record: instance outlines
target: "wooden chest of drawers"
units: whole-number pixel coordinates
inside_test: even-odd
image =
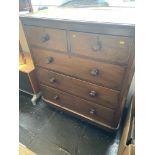
[[[123,109],[134,71],[134,26],[130,25],[120,25],[100,23],[83,22],[79,22],[49,19],[25,17],[21,17],[27,39],[36,68],[36,72],[44,100],[49,103],[58,108],[80,117],[96,125],[113,131],[118,129]]]

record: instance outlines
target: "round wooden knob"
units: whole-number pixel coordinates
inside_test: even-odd
[[[50,35],[45,34],[47,35],[42,36],[41,38],[41,42],[45,43],[46,42],[50,39],[49,36]]]
[[[54,100],[58,100],[59,99],[59,95],[58,97],[57,95],[53,97]]]
[[[92,69],[90,73],[91,75],[96,76],[99,74],[99,70],[97,69]]]
[[[54,60],[52,57],[48,57],[47,60],[47,64],[49,64],[53,62]]]
[[[93,115],[97,112],[93,109],[92,109],[88,112]]]
[[[55,78],[51,78],[49,81],[51,82],[49,83],[55,83],[56,81],[56,79]]]
[[[88,94],[92,97],[94,97],[98,94],[94,91],[92,91]]]

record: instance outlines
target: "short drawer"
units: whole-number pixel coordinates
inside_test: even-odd
[[[62,54],[55,52],[45,50],[36,48],[32,48],[32,52],[36,65],[55,71],[68,75],[84,80],[113,89],[120,90],[125,71],[125,68],[121,67],[121,66],[103,63],[98,62],[90,60],[80,58],[73,56],[69,56],[65,54]]]
[[[119,105],[118,104],[119,91],[115,91],[111,89],[110,89],[100,86],[87,82],[77,79],[61,74],[41,68],[37,68],[37,76],[40,82],[41,83],[50,86],[77,96],[82,97],[82,98],[96,103],[109,108],[115,108]]]
[[[77,97],[56,89],[47,87],[48,86],[41,85],[41,89],[43,94],[43,97],[47,100],[48,100],[56,104],[62,108],[66,108],[81,115],[85,116],[89,118],[93,121],[97,121],[108,124],[108,125],[112,125],[114,117],[114,111],[110,109],[106,108],[102,107],[104,106],[97,105],[91,102],[89,102],[85,100],[81,99]]]
[[[103,61],[120,64],[127,64],[128,62],[129,57],[130,53],[130,47],[132,46],[133,40],[132,38],[127,37],[115,36],[105,35],[93,34],[89,33],[75,32],[71,31],[69,34],[70,38],[71,50],[71,52],[76,54],[93,58]]]
[[[66,33],[64,30],[61,30],[49,28],[40,27],[30,26],[24,26],[26,32],[26,36],[30,45],[32,45],[42,47],[44,48],[58,50],[63,52],[67,52],[67,48]]]

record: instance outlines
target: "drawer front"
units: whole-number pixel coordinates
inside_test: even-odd
[[[88,33],[74,32],[70,32],[69,34],[70,38],[71,48],[71,52],[77,54],[90,57],[101,60],[101,61],[105,61],[113,63],[123,64],[127,64],[128,62],[129,57],[130,53],[130,48],[132,44],[133,40],[131,38],[125,37],[116,36],[102,35]]]
[[[67,52],[67,45],[66,32],[63,30],[54,29],[48,28],[39,27],[31,26],[26,26],[24,27],[25,29],[27,38],[30,45],[38,46],[41,47],[49,49],[53,49],[65,52]]]
[[[32,51],[35,63],[39,66],[49,69],[75,77],[81,79],[92,82],[93,83],[108,87],[114,89],[120,90],[124,74],[125,70],[123,67],[115,65],[102,63],[85,59],[77,58],[79,57],[69,56],[67,55],[41,49],[33,48]]]
[[[77,79],[64,75],[51,71],[45,70],[47,69],[37,68],[37,75],[40,82],[46,85],[51,86],[53,87],[69,93],[83,98],[87,100],[91,101],[109,108],[115,108],[119,105],[117,105],[118,102],[119,92],[93,84],[83,81]]]
[[[63,108],[66,108],[76,112],[85,116],[95,121],[96,120],[100,122],[104,122],[108,124],[112,124],[113,120],[114,111],[110,109],[106,108],[105,108],[102,106],[94,104],[85,100],[79,98],[75,96],[73,96],[69,94],[56,89],[47,87],[48,86],[41,85],[41,89],[43,94],[43,97],[47,100],[51,101]]]

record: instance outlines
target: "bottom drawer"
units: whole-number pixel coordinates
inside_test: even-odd
[[[87,120],[92,121],[101,126],[108,128],[113,128],[114,111],[112,109],[106,108],[102,106],[96,104],[85,100],[80,98],[61,91],[47,86],[41,85],[41,89],[43,94],[43,98],[48,101],[50,101],[50,103],[58,107],[68,111],[85,118],[85,119],[89,119]]]

